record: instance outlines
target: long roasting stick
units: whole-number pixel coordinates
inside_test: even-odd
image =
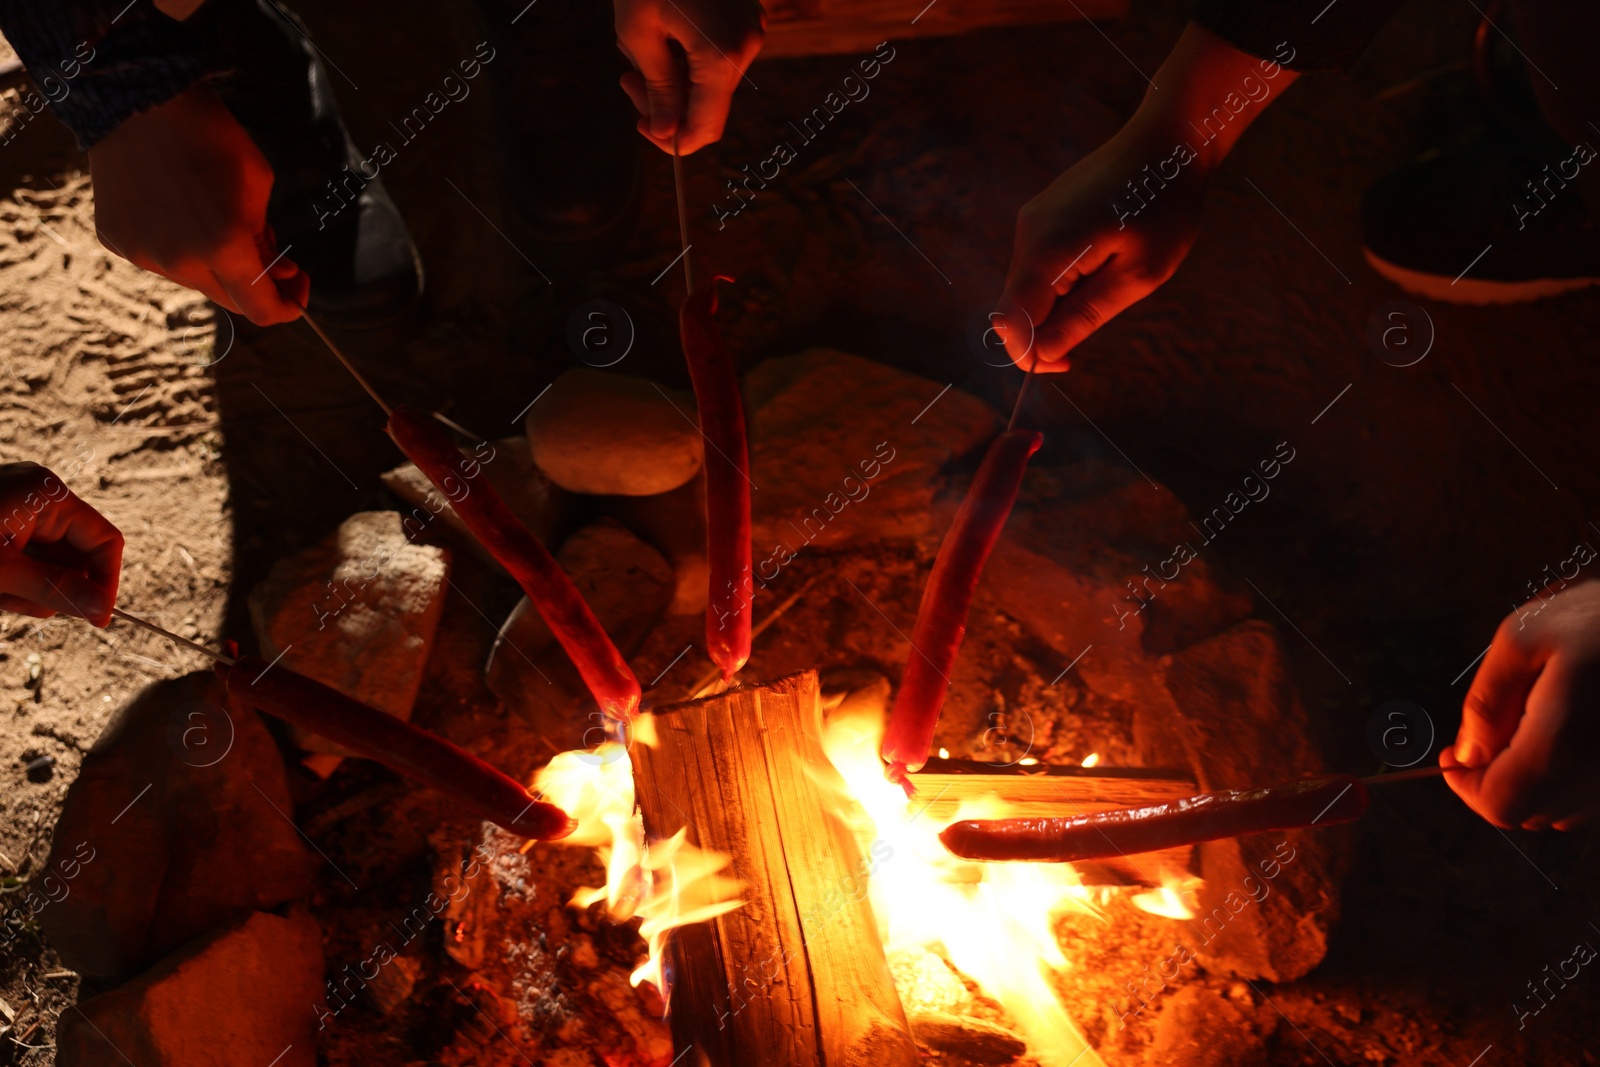
[[[118,608],[112,607],[112,615],[159,635],[193,651],[198,652],[216,661],[232,666],[236,661],[230,657],[182,637],[155,624]]]
[[[393,415],[393,410],[382,398],[368,381],[321,327],[308,313],[303,312],[302,317],[326,346],[339,360],[362,387],[387,415]]]
[[[1039,357],[1035,354],[1026,372],[1007,425],[1007,431],[1014,429],[1030,384],[1033,380]]]
[[[683,178],[682,158],[678,150],[678,134],[675,129],[673,136],[672,164],[680,235],[681,255],[684,270],[687,294],[693,294],[693,283],[690,263],[686,205]]]

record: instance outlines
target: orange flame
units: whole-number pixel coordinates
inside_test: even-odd
[[[941,954],[1007,1008],[1040,1064],[1101,1067],[1102,1062],[1055,996],[1051,976],[1071,969],[1053,929],[1053,916],[1069,909],[1099,915],[1092,894],[1069,864],[974,864],[950,855],[937,838],[947,824],[961,819],[1004,817],[1004,805],[996,798],[965,804],[949,819],[935,819],[924,814],[934,798],[919,796],[909,801],[899,787],[885,780],[879,755],[887,687],[853,693],[831,713],[822,738],[824,749],[844,780],[850,799],[864,810],[874,856],[887,856],[871,876],[870,897],[886,949],[894,956]],[[919,988],[900,988],[903,999],[913,1002],[925,993]],[[896,979],[905,980],[908,972],[900,968]],[[861,834],[862,819],[851,820]]]
[[[647,942],[648,956],[629,977],[634,986],[648,981],[666,1001],[669,992],[662,965],[668,934],[675,928],[708,920],[738,908],[744,883],[722,873],[729,865],[729,857],[688,843],[685,829],[664,840],[646,841],[641,815],[635,809],[633,773],[626,747],[610,741],[593,750],[561,752],[536,774],[534,789],[579,821],[575,832],[558,843],[594,848],[607,874],[605,886],[577,890],[569,903],[582,909],[603,901],[610,920],[621,923],[636,916],[641,919],[640,934]],[[655,743],[649,715],[635,720],[635,742]]]
[[[1055,933],[1053,917],[1070,909],[1098,916],[1096,891],[1082,884],[1071,864],[973,863],[952,856],[937,839],[944,826],[965,819],[1006,817],[1009,807],[995,796],[964,803],[949,818],[929,818],[926,810],[937,797],[909,797],[885,776],[879,755],[889,688],[884,685],[850,694],[830,712],[822,745],[840,777],[817,776],[875,864],[869,883],[870,900],[902,1003],[914,1008],[944,1010],[959,1002],[966,990],[951,968],[969,977],[1007,1009],[1041,1067],[1105,1067],[1054,993],[1053,979],[1073,968]],[[744,883],[725,874],[729,857],[688,843],[683,830],[664,840],[646,841],[641,817],[635,809],[632,767],[626,748],[610,742],[590,751],[561,753],[537,774],[535,789],[578,819],[578,830],[559,843],[594,848],[607,873],[606,886],[577,890],[570,903],[583,908],[602,901],[613,922],[639,916],[649,955],[630,976],[634,985],[649,982],[667,999],[662,957],[671,929],[708,920],[739,907]],[[1172,918],[1191,918],[1198,879],[1163,875],[1164,885],[1135,895],[1132,903],[1151,913]],[[636,743],[656,743],[649,715],[634,720]],[[1082,764],[1093,767],[1098,758],[1092,753]]]

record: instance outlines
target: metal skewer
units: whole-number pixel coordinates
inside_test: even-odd
[[[1469,769],[1464,767],[1446,768],[1439,765],[1409,769],[1387,774],[1382,773],[1360,779],[1366,785],[1415,780],[1442,776],[1447,773]]]
[[[309,314],[303,311],[302,316],[323,343],[338,359],[368,394],[382,409],[386,415],[392,416],[393,410],[382,398],[368,381],[320,326]]]
[[[222,663],[232,666],[236,662],[233,658],[182,637],[155,624],[118,608],[113,607],[111,611],[112,615],[170,640],[191,650],[202,654]]]
[[[685,194],[684,190],[682,158],[678,150],[678,133],[675,128],[672,145],[672,161],[676,200],[680,234],[680,244],[683,250],[681,256],[686,280],[686,294],[692,294],[693,288],[692,273],[690,263]]]
[[[1033,379],[1039,358],[1035,353],[1026,373],[1006,428],[1008,432],[1014,428],[1029,386]]]

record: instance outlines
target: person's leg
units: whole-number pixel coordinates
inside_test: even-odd
[[[420,308],[421,264],[401,216],[377,176],[362,174],[362,160],[344,127],[326,70],[302,27],[271,0],[204,0],[187,20],[226,61],[231,71],[217,82],[217,91],[272,165],[275,178],[268,218],[279,244],[311,277],[309,312],[338,326],[375,326],[390,323]]]
[[[1588,124],[1600,113],[1600,71],[1587,53],[1600,27],[1600,6],[1589,0],[1523,0],[1514,4],[1515,18],[1491,7],[1489,39],[1498,44],[1501,31],[1514,32],[1540,114],[1522,96],[1496,90],[1487,130],[1480,136],[1387,175],[1366,192],[1363,204],[1364,244],[1369,265],[1410,293],[1448,302],[1486,304],[1528,301],[1600,285],[1600,132]]]

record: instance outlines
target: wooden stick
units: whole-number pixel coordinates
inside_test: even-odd
[[[319,324],[307,313],[303,311],[302,317],[326,346],[338,359],[369,395],[387,415],[392,415],[392,409],[382,398],[368,381],[332,340]]]
[[[1363,778],[1362,782],[1367,785],[1392,783],[1438,777],[1450,772],[1469,769],[1464,767],[1448,768],[1438,765],[1433,765],[1428,767],[1414,768],[1391,773],[1383,773]]]
[[[682,158],[678,150],[678,134],[676,128],[673,135],[672,163],[682,252],[682,259],[686,284],[686,295],[693,294],[693,283],[690,262],[686,204],[683,180]]]
[[[1035,353],[1026,373],[1006,428],[1008,431],[1014,428],[1030,383],[1034,376],[1038,361],[1038,357]]]
[[[168,639],[193,651],[198,652],[219,662],[230,665],[235,663],[234,659],[189,640],[146,620],[131,614],[119,608],[113,607],[111,613],[115,617],[122,619]]]

